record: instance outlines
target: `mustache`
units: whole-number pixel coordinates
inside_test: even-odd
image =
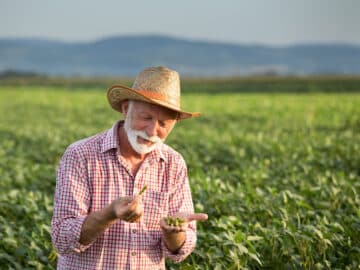
[[[163,140],[157,136],[151,136],[151,137],[147,135],[145,131],[143,131],[133,130],[133,131],[136,135],[137,136],[138,136],[144,139],[153,142],[151,143],[156,143],[163,142]]]

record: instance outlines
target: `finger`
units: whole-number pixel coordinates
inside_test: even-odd
[[[162,230],[165,232],[170,233],[177,233],[182,231],[186,231],[181,228],[182,227],[172,226],[167,225],[163,227],[162,226]]]
[[[204,221],[208,219],[208,215],[204,213],[196,213],[192,214],[189,214],[186,219],[187,219],[188,222],[195,221]]]
[[[131,216],[130,222],[139,222],[140,221],[142,217],[142,212],[141,214],[135,215],[132,217]]]
[[[135,211],[128,213],[127,217],[126,215],[126,220],[130,222],[133,222],[137,220],[141,220],[140,219],[143,213],[143,209],[142,207],[138,207]]]
[[[128,211],[132,212],[135,211],[138,206],[140,201],[140,197],[138,196],[134,197],[132,197],[132,201],[127,205],[128,209]]]
[[[180,231],[186,231],[189,225],[186,221],[185,223],[183,223],[180,227]]]
[[[133,223],[139,220],[140,218],[140,217],[136,215],[132,215],[130,216],[125,220],[128,222]]]
[[[141,199],[141,195],[136,195],[132,197],[134,202],[139,202]]]
[[[130,222],[131,222],[139,217],[137,213],[133,212],[131,213],[125,217],[125,221]]]
[[[167,224],[166,223],[164,218],[163,217],[160,221],[160,226],[161,228],[165,228]]]
[[[135,223],[139,222],[141,218],[141,216],[139,216],[135,218],[130,221],[130,222]]]
[[[169,232],[173,232],[176,227],[168,225],[165,220],[164,217],[162,220],[161,218],[160,225],[160,226],[164,231]]]
[[[135,213],[134,211],[126,210],[123,215],[123,218],[122,219],[126,221],[128,221]]]
[[[144,210],[143,205],[140,199],[136,199],[138,200],[134,201],[125,207],[124,214],[122,215],[126,218],[123,219],[127,219],[127,217],[134,213],[139,215],[140,216],[141,216]]]
[[[114,201],[118,204],[125,205],[131,203],[133,200],[133,198],[129,196],[125,196],[127,197],[119,197]]]
[[[141,218],[143,214],[143,208],[141,207],[142,208],[138,208],[136,214],[135,218],[134,219],[135,222],[139,221]]]

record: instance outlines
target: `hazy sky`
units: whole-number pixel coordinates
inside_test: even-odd
[[[85,41],[98,39],[104,37],[129,34],[161,34],[191,39],[221,41],[237,43],[255,43],[275,45],[284,45],[308,42],[340,42],[360,44],[360,0],[212,0],[181,0],[177,1],[165,0],[140,1],[136,0],[129,1],[113,0],[61,0],[57,1],[41,0],[0,0],[0,38],[9,37],[37,37],[54,39],[66,41]]]

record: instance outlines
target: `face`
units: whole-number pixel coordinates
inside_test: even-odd
[[[125,117],[125,121],[124,128],[127,134],[128,139],[133,149],[140,154],[145,154],[150,152],[161,145],[161,144],[166,138],[174,126],[176,122],[177,113],[157,105],[138,101],[123,102],[123,110]]]

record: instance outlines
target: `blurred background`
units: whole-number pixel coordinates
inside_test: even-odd
[[[179,71],[182,75],[192,77],[219,77],[261,75],[335,75],[352,75],[360,73],[360,2],[356,0],[324,0],[310,1],[261,0],[193,1],[123,1],[109,0],[104,2],[96,1],[39,1],[1,0],[0,5],[0,74],[5,75],[13,72],[32,73],[57,76],[133,76],[144,67],[156,65],[166,65]]]

